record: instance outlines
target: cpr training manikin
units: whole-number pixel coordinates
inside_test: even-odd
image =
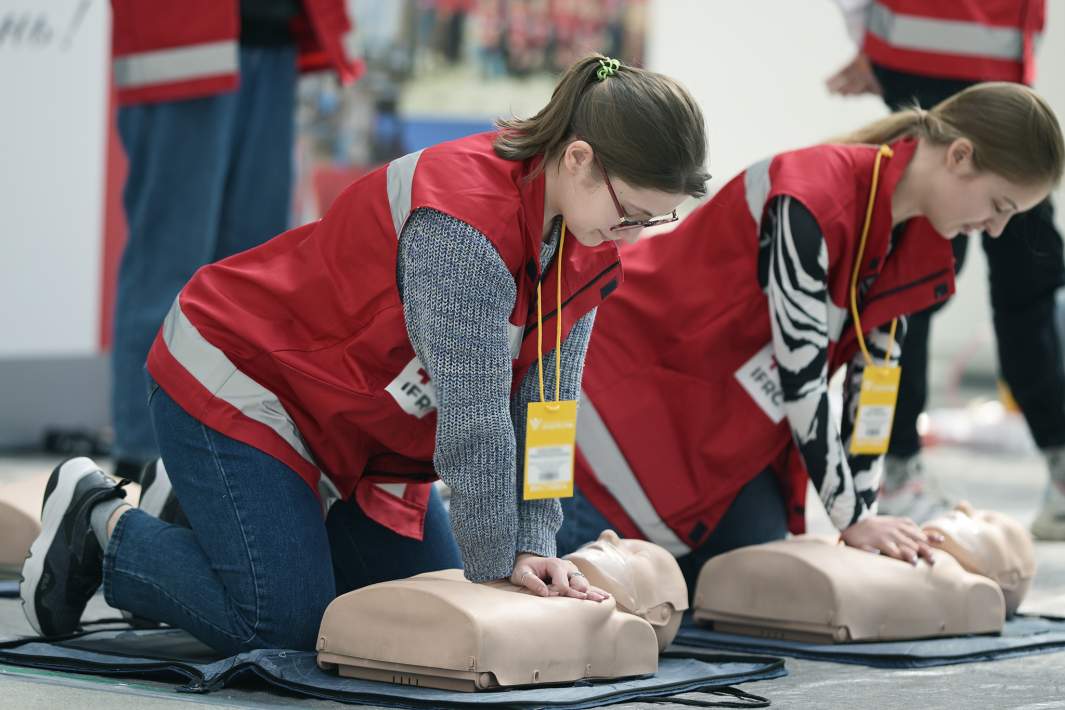
[[[710,560],[700,572],[693,603],[695,621],[712,625],[717,631],[827,643],[909,639],[1001,632],[1006,617],[1017,610],[1035,572],[1034,546],[1028,533],[1019,523],[1000,513],[974,510],[965,502],[950,513],[926,523],[923,530],[942,534],[944,541],[931,543],[938,549],[933,566],[923,562],[916,565],[847,547],[825,538],[805,536],[735,550]]]
[[[341,675],[396,683],[469,691],[570,682],[588,678],[611,679],[652,674],[657,671],[659,651],[672,642],[687,604],[687,589],[677,562],[664,548],[642,540],[622,540],[609,530],[568,557],[592,583],[612,595],[600,604],[564,597],[539,597],[506,581],[477,585],[466,580],[460,570],[447,570],[374,585],[337,597],[325,611],[317,644],[319,666],[337,669]]]
[[[21,510],[0,500],[0,578],[17,576],[20,572],[31,545],[40,533],[40,525],[37,521]]]

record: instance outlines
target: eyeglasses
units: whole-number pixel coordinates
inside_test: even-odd
[[[674,222],[679,220],[675,209],[671,214],[651,218],[644,220],[638,220],[628,217],[617,197],[611,182],[602,164],[596,155],[595,161],[601,172],[619,217],[618,223],[610,228],[610,231],[623,231],[638,228],[651,227]]]

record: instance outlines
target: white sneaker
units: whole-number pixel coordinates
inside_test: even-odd
[[[1036,539],[1046,541],[1065,541],[1065,494],[1064,485],[1051,482],[1047,483],[1041,507],[1031,527],[1031,532]]]
[[[886,455],[883,461],[883,479],[878,499],[878,514],[883,515],[910,518],[919,525],[953,509],[954,505],[943,493],[935,479],[928,475],[923,466],[920,454],[908,458]]]

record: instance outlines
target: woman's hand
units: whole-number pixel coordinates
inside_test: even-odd
[[[829,78],[826,82],[827,87],[831,93],[846,96],[860,95],[866,93],[881,95],[883,92],[867,58],[860,52],[853,60]]]
[[[577,567],[570,561],[554,557],[547,558],[527,553],[522,553],[517,556],[510,580],[515,585],[526,588],[540,596],[565,596],[599,602],[607,599],[610,595],[604,591],[591,585]]]
[[[934,533],[926,534],[911,519],[888,516],[872,516],[855,523],[842,532],[841,538],[847,545],[878,554],[882,553],[894,558],[916,565],[919,558],[923,558],[930,564],[934,564],[933,549],[929,546],[928,542],[942,542],[942,536]]]

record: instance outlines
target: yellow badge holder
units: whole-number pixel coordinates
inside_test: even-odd
[[[528,404],[525,449],[523,499],[528,500],[573,496],[573,489],[577,401],[560,401],[562,326],[561,292],[562,258],[566,227],[563,219],[556,262],[557,281],[556,312],[556,353],[555,402],[546,401],[544,387],[542,331],[542,304],[540,283],[537,284],[537,334],[540,401]]]
[[[880,455],[885,453],[888,448],[900,382],[901,367],[888,364],[895,338],[897,319],[892,321],[888,345],[883,365],[875,365],[868,350],[861,325],[857,303],[857,284],[871,222],[879,176],[881,159],[892,155],[891,149],[883,144],[876,156],[867,211],[851,279],[850,292],[850,306],[856,335],[866,366],[863,373],[857,413],[851,438],[850,453]]]

